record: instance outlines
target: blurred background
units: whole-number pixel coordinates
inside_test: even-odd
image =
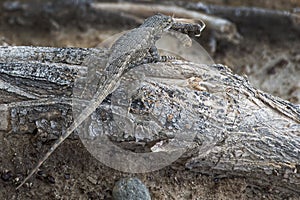
[[[116,33],[136,27],[147,17],[159,12],[180,17],[202,19],[207,25],[202,36],[197,40],[209,53],[215,62],[227,65],[240,75],[247,75],[254,86],[275,95],[295,103],[300,102],[300,14],[300,1],[296,0],[205,0],[200,2],[192,0],[180,1],[103,1],[81,0],[27,1],[0,1],[0,45],[22,45],[68,47],[97,47],[102,41]]]

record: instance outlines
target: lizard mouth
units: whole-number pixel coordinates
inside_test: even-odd
[[[173,25],[173,23],[171,23],[166,27],[164,29],[165,31],[169,30]]]

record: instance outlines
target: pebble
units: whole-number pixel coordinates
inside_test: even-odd
[[[48,175],[47,178],[48,182],[52,184],[56,184],[54,183],[56,182],[54,177],[50,175]]]
[[[70,179],[70,177],[71,177],[69,173],[66,173],[65,172],[64,177],[66,180]]]
[[[12,177],[12,172],[7,170],[8,171],[4,171],[1,176],[1,179],[4,181],[9,181]]]
[[[97,179],[94,178],[90,176],[87,177],[87,178],[89,181],[90,182],[95,185],[97,184]]]
[[[127,199],[134,200],[151,200],[150,194],[148,189],[146,187],[139,179],[135,178],[122,178],[124,179],[120,179],[115,185],[112,193],[114,200],[129,200]]]

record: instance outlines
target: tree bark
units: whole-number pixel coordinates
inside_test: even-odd
[[[104,123],[111,130],[110,139],[122,146],[136,152],[142,145],[142,151],[151,151],[158,147],[158,142],[175,139],[171,134],[176,130],[181,130],[176,134],[194,134],[192,140],[188,142],[187,149],[183,156],[172,165],[175,168],[189,170],[211,175],[217,178],[230,177],[245,177],[249,183],[284,192],[300,193],[300,107],[286,101],[253,88],[246,78],[233,74],[228,67],[221,65],[207,66],[179,60],[170,62],[142,65],[127,73],[120,82],[120,86],[113,93],[94,114],[100,127]],[[0,109],[1,115],[0,130],[11,131],[18,134],[39,131],[44,131],[58,135],[72,122],[72,113],[73,87],[77,86],[75,80],[81,77],[88,77],[88,70],[97,64],[100,74],[109,52],[103,49],[57,48],[34,47],[0,47]],[[156,124],[159,129],[156,134],[149,132],[141,136],[128,131],[127,135],[123,134],[126,127],[122,131],[118,128],[113,119],[103,119],[103,112],[108,114],[132,113],[132,121],[147,120]],[[129,103],[118,106],[120,98],[129,99]],[[147,129],[147,125],[142,123],[142,128]],[[164,147],[160,147],[162,151],[167,151]],[[115,112],[117,106],[120,113]],[[159,111],[159,115],[155,115],[155,111]],[[96,119],[92,118],[91,123]]]

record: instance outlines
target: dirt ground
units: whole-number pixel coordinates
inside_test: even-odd
[[[69,139],[60,146],[43,165],[39,174],[30,179],[27,184],[18,191],[14,190],[26,171],[31,169],[42,155],[50,148],[53,141],[42,142],[38,137],[31,133],[23,135],[11,133],[0,132],[0,199],[111,199],[113,184],[122,177],[131,177],[135,176],[141,179],[149,189],[153,199],[289,199],[300,199],[295,196],[287,194],[278,194],[270,188],[262,188],[249,184],[242,178],[229,178],[219,179],[183,170],[178,170],[170,166],[158,171],[144,174],[127,174],[112,169],[105,166],[92,157],[84,147],[80,140]],[[217,51],[211,54],[215,62],[229,65],[236,73],[247,75],[251,83],[263,90],[297,104],[300,104],[300,38],[290,37],[280,37],[276,39],[262,33],[259,36],[247,31],[247,29],[240,29],[244,39],[240,44],[233,44],[222,41],[218,43]],[[93,29],[81,31],[77,29],[62,29],[49,33],[32,31],[24,32],[15,32],[7,27],[0,34],[4,43],[15,45],[58,46],[95,47],[102,40],[111,34],[120,32],[120,30],[106,30],[105,32]],[[263,7],[290,9],[300,5],[299,1],[269,0],[271,1],[257,1],[257,7],[260,2]],[[252,1],[245,1],[245,5],[250,5]],[[217,2],[209,0],[206,2]],[[230,3],[231,1],[221,1]]]

